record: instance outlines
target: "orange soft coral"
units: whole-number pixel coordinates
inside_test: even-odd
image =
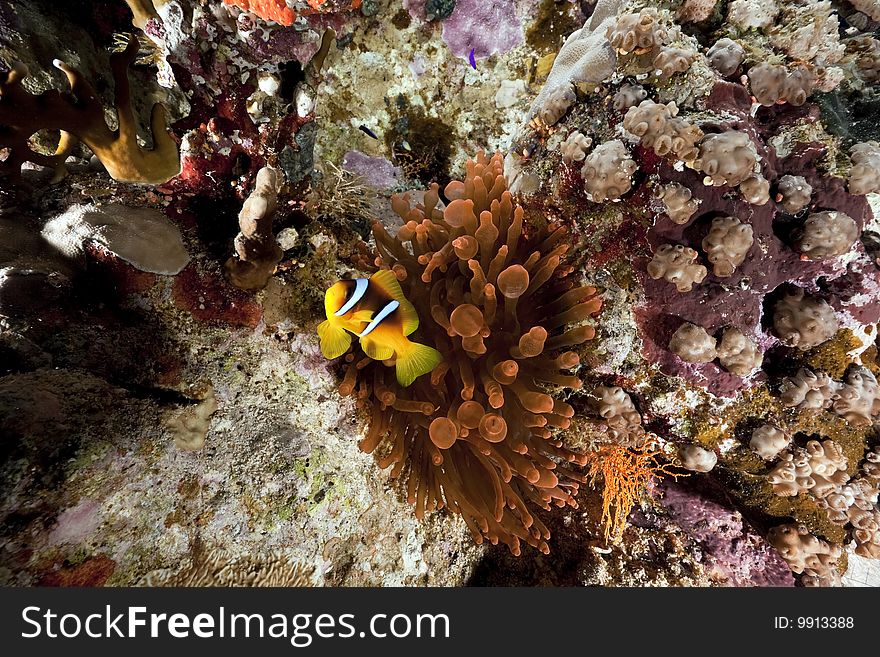
[[[378,222],[372,227],[380,255],[375,265],[393,270],[420,317],[419,341],[439,349],[444,359],[429,376],[420,377],[407,389],[397,385],[392,367],[365,357],[358,347],[347,356],[341,393],[354,396],[372,414],[368,433],[360,448],[375,455],[380,467],[393,466],[392,474],[408,477],[408,496],[419,518],[432,509],[446,507],[462,516],[477,541],[503,542],[519,555],[521,540],[547,553],[549,532],[531,510],[531,504],[548,510],[552,505],[576,507],[575,496],[584,479],[570,464],[585,464],[586,457],[566,449],[553,430],[568,427],[575,410],[557,397],[559,388],[580,388],[578,377],[561,372],[578,366],[579,356],[569,349],[592,338],[595,330],[583,322],[601,308],[593,287],[579,286],[563,259],[569,247],[565,228],[530,230],[507,188],[501,156],[480,156],[467,164],[466,180],[449,183],[444,192],[450,204],[442,208],[436,183],[425,195],[424,203],[412,208],[406,196],[392,198],[392,208],[405,221],[394,238]]]
[[[618,541],[622,536],[630,512],[649,484],[656,478],[660,478],[665,475],[675,477],[682,476],[661,461],[662,452],[651,443],[640,447],[633,448],[616,445],[604,445],[588,455],[589,474],[594,482],[601,475],[603,482],[603,498],[602,521],[605,528],[605,542]]]
[[[296,18],[296,13],[287,6],[285,0],[223,0],[225,4],[230,4],[252,13],[265,20],[270,20],[285,26],[291,25]]]
[[[285,0],[223,0],[225,4],[233,5],[250,12],[265,20],[270,20],[285,26],[292,25],[297,17],[297,13],[288,7]],[[310,9],[305,9],[301,13],[305,14],[330,12],[334,7],[326,7],[327,0],[307,0],[307,4]],[[350,0],[350,2],[341,3],[351,10],[359,9],[362,0]]]

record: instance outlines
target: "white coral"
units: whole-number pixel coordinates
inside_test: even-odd
[[[744,30],[752,28],[764,28],[773,25],[779,10],[776,0],[733,0],[728,9],[728,21]]]
[[[739,376],[746,376],[761,366],[763,359],[763,354],[756,343],[745,335],[741,330],[735,327],[729,327],[724,330],[720,343],[717,348],[717,354],[722,367]]]
[[[613,98],[613,106],[617,111],[624,112],[633,106],[637,105],[647,97],[647,92],[641,85],[633,84],[623,84]]]
[[[778,193],[776,199],[786,213],[792,214],[796,214],[809,205],[813,189],[803,176],[784,175],[780,178],[777,185]]]
[[[669,349],[685,362],[692,363],[709,363],[717,357],[716,347],[716,341],[704,328],[685,322],[673,333],[669,345]]]
[[[880,387],[874,374],[868,369],[858,366],[853,366],[848,371],[843,384],[838,391],[837,397],[832,406],[833,410],[851,424],[859,426],[871,425],[875,416],[880,412]]]
[[[701,143],[699,157],[693,164],[694,168],[702,171],[708,175],[704,182],[716,186],[724,185],[737,186],[753,174],[757,160],[757,152],[753,143],[745,132],[731,130],[721,133],[708,134]]]
[[[764,424],[753,430],[749,445],[751,449],[763,459],[768,461],[776,458],[778,454],[787,448],[791,442],[791,438],[781,429],[775,426],[768,424]]]
[[[850,150],[852,166],[848,182],[848,188],[850,193],[858,195],[880,191],[880,144],[874,140],[855,144]]]
[[[817,499],[824,497],[849,480],[847,472],[847,460],[839,445],[830,439],[825,441],[809,440],[804,448],[796,447],[782,455],[778,464],[768,475],[768,480],[776,494],[783,496],[794,496],[807,491]]]
[[[776,302],[773,314],[773,325],[775,333],[783,344],[803,350],[807,350],[825,342],[835,335],[839,326],[836,314],[832,307],[823,300],[805,293],[803,289],[797,288]]]
[[[641,416],[635,407],[630,396],[621,388],[617,386],[598,386],[593,393],[596,411],[603,419],[607,427],[607,432],[615,443],[628,446],[635,446],[641,444],[645,434]]]
[[[680,245],[664,244],[659,246],[652,259],[647,266],[647,270],[650,277],[655,280],[662,278],[666,281],[674,284],[679,292],[687,292],[704,279],[707,274],[706,268],[698,262],[698,254],[694,249]]]
[[[586,158],[581,174],[584,180],[585,189],[593,202],[600,202],[617,199],[631,189],[631,177],[638,167],[621,140],[611,140],[600,145]]]
[[[562,154],[563,161],[568,164],[578,161],[584,160],[587,152],[592,143],[592,139],[575,130],[561,143],[559,149]]]
[[[707,57],[712,66],[724,77],[728,77],[734,74],[742,63],[745,53],[744,48],[737,42],[729,38],[721,38],[708,50]]]
[[[842,555],[842,549],[837,545],[831,544],[810,534],[804,524],[787,524],[772,528],[768,535],[768,540],[788,564],[792,571],[797,574],[803,574],[802,583],[807,586],[829,586],[840,585],[840,576],[837,570],[838,562]]]
[[[830,408],[837,394],[840,384],[823,372],[815,373],[806,368],[801,368],[794,376],[785,378],[780,387],[780,396],[784,405],[788,407],[794,407],[802,411],[815,411]]]
[[[693,199],[691,190],[680,183],[670,183],[663,186],[658,189],[658,198],[663,201],[668,216],[675,223],[681,225],[686,224],[697,210],[700,202],[698,199]]]
[[[795,249],[809,259],[814,260],[839,256],[847,252],[859,237],[859,231],[856,222],[845,213],[837,211],[825,211],[809,215],[803,226],[796,231],[793,236]]]
[[[736,269],[744,260],[754,241],[753,230],[750,224],[740,222],[736,217],[717,217],[713,220],[708,234],[702,241],[702,249],[707,255],[709,262],[713,264],[713,273],[719,277],[727,277],[732,275]]]

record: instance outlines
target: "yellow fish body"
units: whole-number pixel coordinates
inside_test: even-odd
[[[338,358],[350,348],[353,334],[359,338],[361,347],[370,358],[383,361],[394,358],[398,384],[405,387],[410,385],[416,378],[433,370],[443,358],[436,349],[409,340],[407,336],[418,328],[419,322],[417,311],[404,296],[396,276],[389,270],[380,270],[367,279],[342,280],[336,283],[327,290],[325,297],[325,311],[327,319],[318,326],[322,354],[329,359]]]

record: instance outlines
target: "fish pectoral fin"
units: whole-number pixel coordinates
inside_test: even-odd
[[[397,354],[396,373],[398,383],[404,387],[408,387],[417,378],[432,371],[443,359],[439,351],[433,348],[417,343],[411,343],[411,347],[406,352]]]
[[[328,359],[334,359],[344,354],[351,346],[352,338],[350,334],[342,328],[333,324],[330,320],[326,320],[318,325],[317,329],[320,341],[320,347],[323,356]]]
[[[372,275],[371,280],[390,297],[400,303],[399,308],[397,310],[401,318],[404,337],[414,332],[419,326],[419,318],[417,312],[414,307],[405,297],[399,282],[395,274],[390,270],[381,270]]]
[[[354,322],[359,322],[368,323],[372,320],[373,316],[373,311],[369,310],[360,310],[353,313],[349,321]]]
[[[360,339],[360,344],[367,356],[375,360],[382,361],[391,358],[394,354],[394,349],[390,346],[371,336],[366,336]]]

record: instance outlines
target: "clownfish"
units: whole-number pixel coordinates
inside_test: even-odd
[[[431,371],[442,361],[442,355],[436,349],[411,341],[406,337],[418,329],[419,321],[417,311],[405,297],[395,274],[389,270],[380,270],[367,279],[340,280],[328,289],[325,296],[325,310],[327,319],[318,326],[321,351],[325,358],[333,359],[343,355],[351,346],[352,334],[358,337],[362,348],[368,357],[381,361],[394,357],[397,382],[406,388],[418,377]]]

